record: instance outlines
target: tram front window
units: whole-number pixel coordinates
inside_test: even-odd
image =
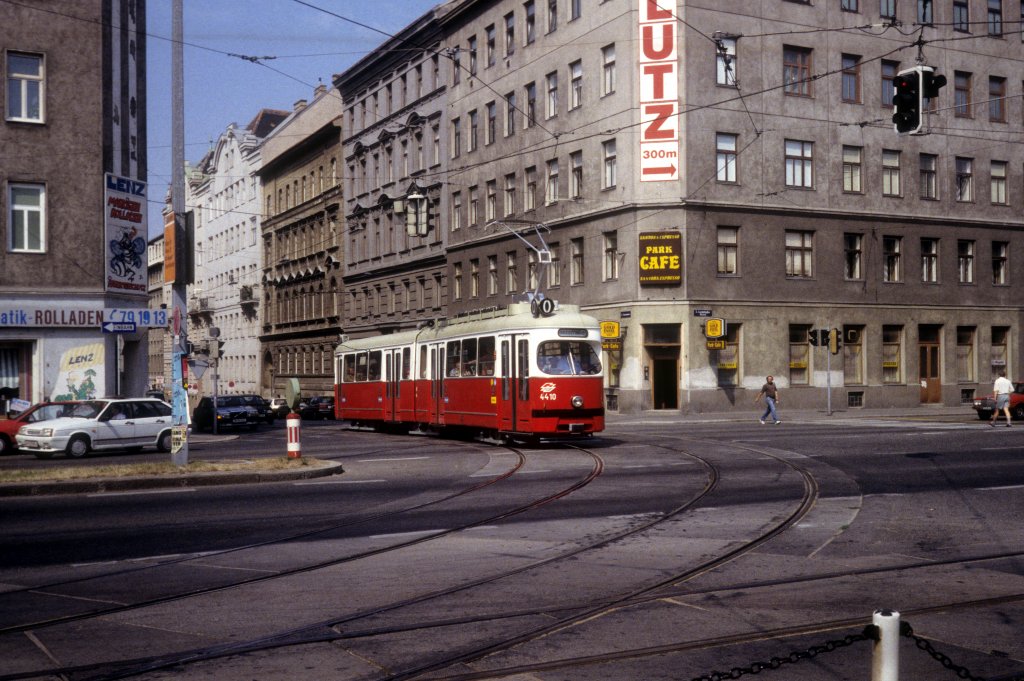
[[[550,375],[595,375],[601,373],[601,364],[599,356],[592,345],[578,341],[548,341],[541,344],[538,349],[538,366],[543,373]]]

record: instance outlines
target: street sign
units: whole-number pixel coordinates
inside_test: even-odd
[[[103,333],[133,333],[138,329],[134,323],[104,322],[101,327]]]
[[[695,308],[693,311],[693,316],[703,318],[711,317],[713,313],[713,310],[709,308]]]
[[[726,340],[707,340],[706,345],[707,349],[712,350],[722,350],[726,348]]]
[[[165,327],[168,323],[168,314],[166,309],[151,310],[144,308],[125,309],[113,308],[105,308],[104,313],[104,322],[129,323],[139,327]]]

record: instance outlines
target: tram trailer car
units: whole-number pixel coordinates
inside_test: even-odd
[[[508,306],[470,314],[413,331],[345,341],[337,347],[335,359],[336,416],[355,425],[408,432],[416,428],[458,435],[476,435],[499,440],[527,440],[590,436],[604,429],[604,375],[601,363],[600,329],[597,320],[581,313],[576,305],[562,305],[549,315],[534,315],[529,304],[518,303]]]

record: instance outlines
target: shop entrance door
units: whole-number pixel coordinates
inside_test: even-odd
[[[937,404],[942,402],[941,369],[941,326],[935,325],[920,325],[919,330],[919,365],[921,392],[920,401],[925,404]]]

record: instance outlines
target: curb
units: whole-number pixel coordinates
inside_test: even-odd
[[[6,483],[0,486],[0,497],[16,497],[42,495],[94,493],[223,485],[246,484],[300,480],[343,474],[344,470],[341,462],[331,462],[320,468],[303,470],[236,472],[204,472],[179,475],[127,478],[104,478],[51,482]]]

